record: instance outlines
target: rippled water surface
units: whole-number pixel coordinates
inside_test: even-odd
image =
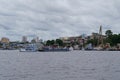
[[[0,51],[0,80],[120,80],[120,52],[116,52],[100,51],[99,52],[95,51],[80,51],[62,52],[28,52],[10,51]]]

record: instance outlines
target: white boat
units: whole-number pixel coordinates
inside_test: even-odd
[[[85,51],[84,47],[83,46],[81,50],[84,51]]]
[[[30,48],[22,48],[18,51],[23,52],[36,52],[37,50]]]
[[[24,48],[20,48],[19,51],[22,52],[34,52],[38,51],[38,49],[36,45],[32,44],[30,44],[26,45]]]
[[[95,50],[100,51],[104,49],[101,47],[96,47],[92,49]]]
[[[19,51],[21,52],[25,52],[27,50],[24,48],[20,48]]]
[[[70,46],[69,51],[73,51],[74,50],[72,46],[71,48]]]

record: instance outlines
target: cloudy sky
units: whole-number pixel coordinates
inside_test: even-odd
[[[103,32],[108,29],[110,29],[115,33],[120,33],[120,4],[120,0],[0,0],[0,38],[3,37],[7,37],[11,40],[21,40],[21,37],[25,35],[29,37],[30,38],[37,36],[45,40],[48,39],[52,39],[61,37],[66,36],[76,36],[84,33],[85,34],[90,34],[93,32],[98,32],[99,26],[102,25],[103,27]]]

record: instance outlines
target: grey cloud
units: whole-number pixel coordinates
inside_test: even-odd
[[[5,30],[9,30],[12,29],[8,26],[1,24],[0,23],[0,28],[4,29]]]
[[[9,0],[11,1],[0,0],[0,29],[1,27],[0,32],[3,35],[0,35],[1,38],[3,36],[8,37],[13,39],[11,39],[12,41],[15,36],[15,39],[19,39],[24,35],[26,35],[30,37],[39,36],[40,38],[47,39],[51,38],[50,39],[66,36],[71,36],[85,34],[89,34],[93,32],[98,32],[99,26],[102,25],[103,25],[103,32],[108,29],[112,29],[115,33],[119,33],[120,32],[118,28],[120,27],[120,14],[119,16],[120,10],[119,11],[120,5],[119,6],[120,1],[118,0],[112,1],[114,0],[105,0],[107,1],[101,0],[56,0],[52,1],[48,0]]]
[[[1,11],[0,16],[17,16],[15,14],[3,13]]]

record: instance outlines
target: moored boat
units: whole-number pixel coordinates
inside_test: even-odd
[[[25,48],[20,48],[19,51],[22,52],[36,52],[38,50],[36,46],[36,45],[33,44],[29,44],[24,47]]]
[[[43,50],[41,51],[46,52],[60,52],[69,51],[69,49],[67,48],[63,49],[65,48],[43,48]]]

